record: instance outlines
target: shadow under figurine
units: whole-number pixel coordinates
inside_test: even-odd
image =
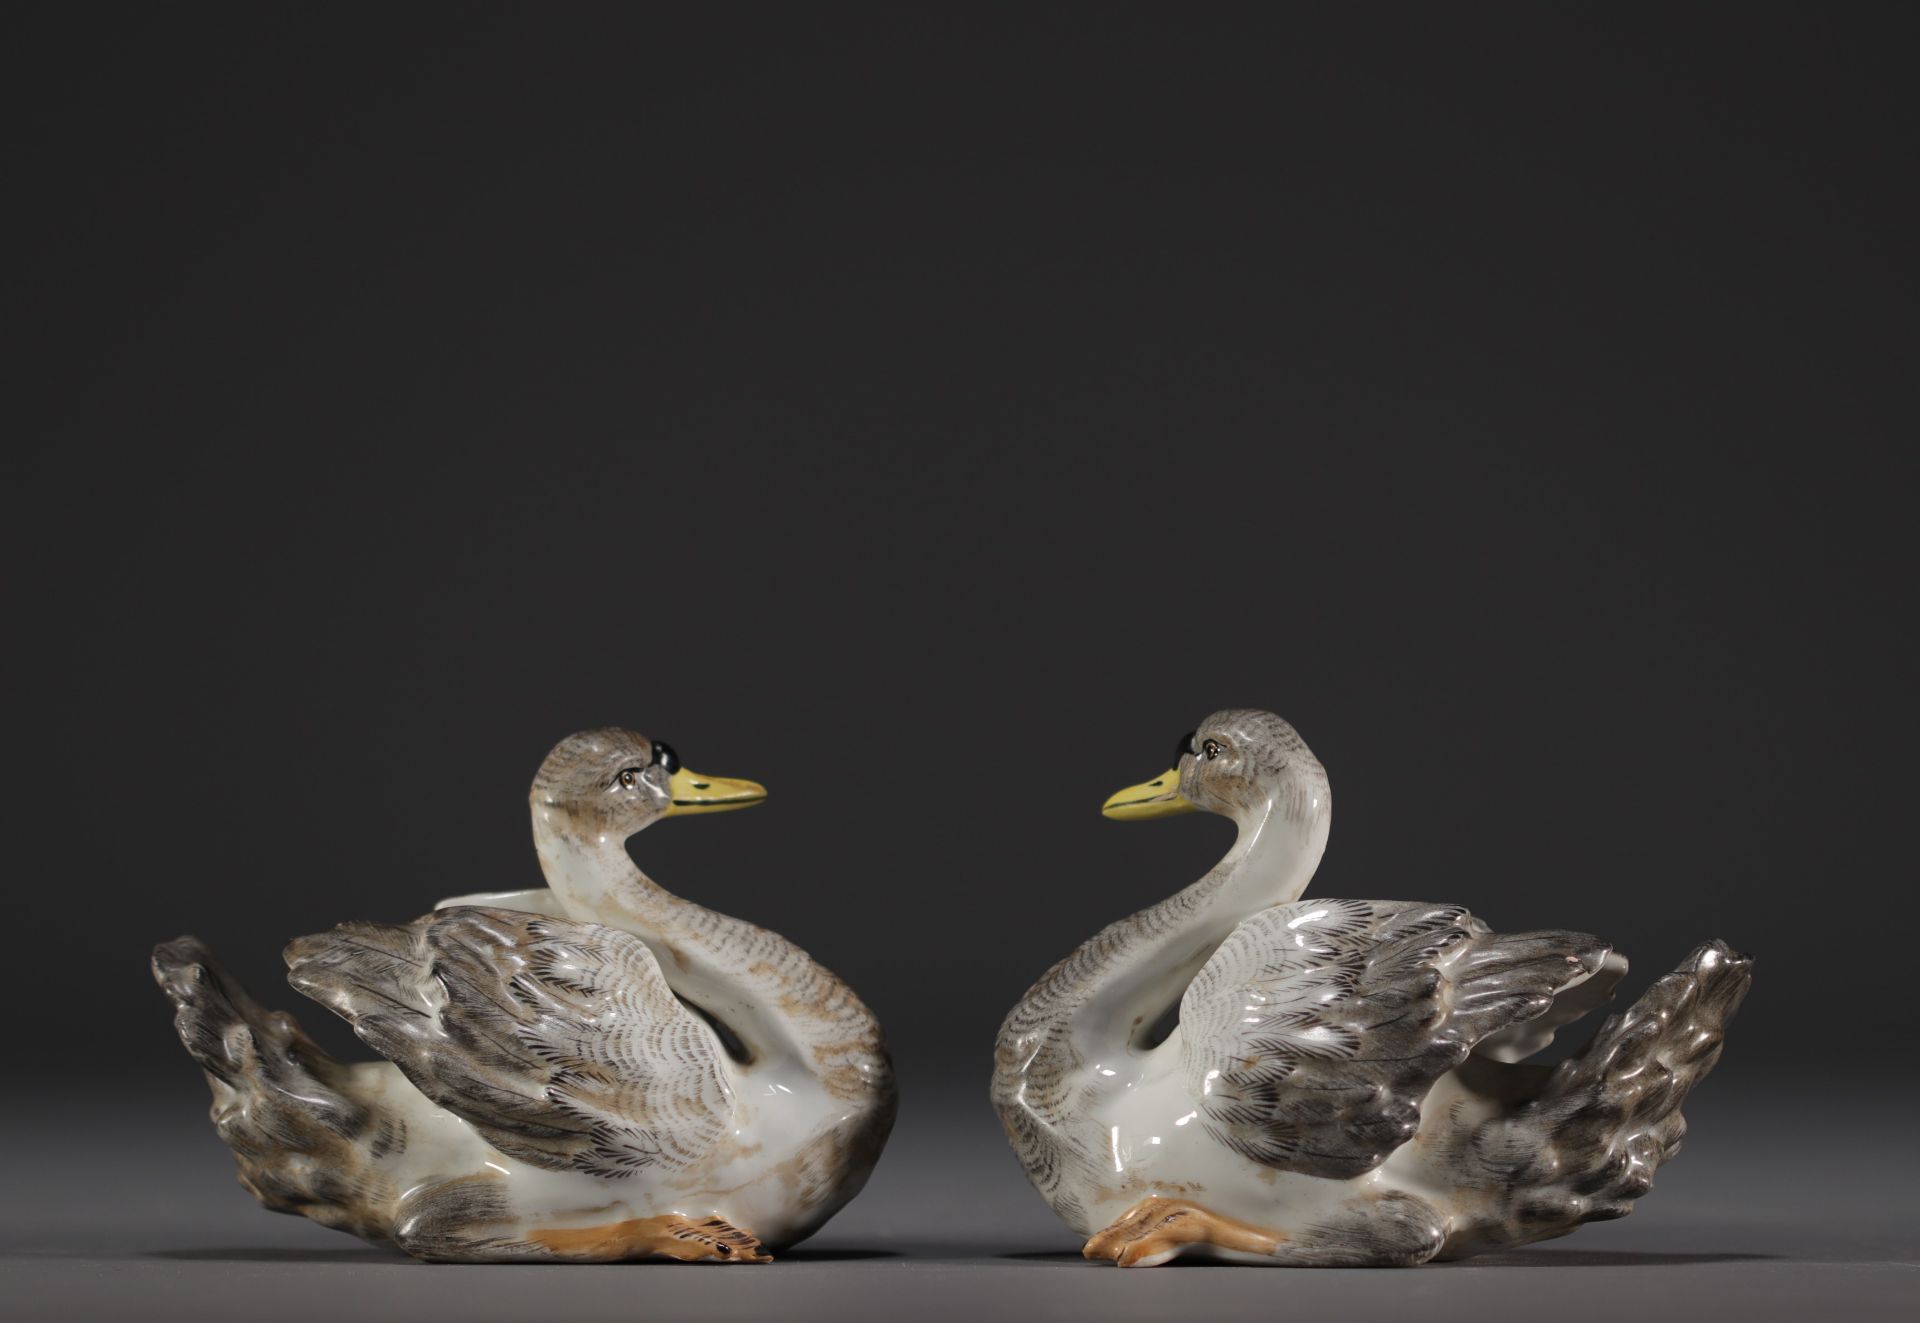
[[[664,744],[611,728],[569,737],[544,760],[531,793],[535,838],[549,889],[460,898],[409,924],[352,923],[293,942],[286,951],[292,985],[342,1016],[386,1061],[342,1064],[320,1050],[286,1013],[265,1011],[222,973],[200,941],[185,937],[156,948],[154,975],[176,1005],[179,1036],[210,1079],[215,1127],[238,1159],[241,1183],[263,1203],[431,1260],[609,1262],[647,1257],[756,1263],[810,1235],[861,1189],[886,1139],[896,1107],[892,1072],[875,1017],[845,984],[780,935],[670,895],[632,865],[624,840],[662,817],[746,807],[765,797],[755,783],[696,776]]]
[[[992,1095],[1009,1138],[1036,1189],[1085,1242],[1084,1255],[1125,1267],[1157,1265],[1184,1256],[1303,1266],[1405,1266],[1557,1237],[1586,1222],[1624,1216],[1681,1143],[1683,1098],[1718,1060],[1723,1032],[1750,984],[1750,959],[1716,940],[1701,947],[1625,1012],[1607,1019],[1580,1054],[1552,1068],[1527,1062],[1565,1025],[1609,1000],[1627,962],[1597,937],[1559,930],[1499,935],[1458,905],[1301,898],[1326,847],[1332,803],[1326,771],[1288,722],[1263,711],[1218,712],[1179,744],[1176,767],[1107,801],[1106,816],[1133,820],[1201,809],[1233,818],[1238,841],[1212,872],[1167,900],[1106,927],[1047,973],[1009,1013],[999,1035]]]

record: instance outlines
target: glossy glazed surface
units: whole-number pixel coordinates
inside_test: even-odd
[[[1332,818],[1328,774],[1290,725],[1268,712],[1226,711],[1183,739],[1176,769],[1112,796],[1107,816],[1135,820],[1196,809],[1229,815],[1241,828],[1233,849],[1207,876],[1159,904],[1105,928],[1046,974],[1008,1015],[998,1042],[992,1098],[1034,1186],[1098,1258],[1145,1267],[1187,1254],[1289,1264],[1408,1264],[1561,1235],[1587,1220],[1624,1215],[1679,1143],[1681,1100],[1717,1059],[1722,1031],[1749,983],[1749,961],[1718,942],[1705,945],[1626,1013],[1604,1023],[1582,1056],[1551,1070],[1526,1063],[1561,1027],[1609,998],[1627,963],[1598,938],[1566,931],[1496,934],[1458,905],[1301,898],[1326,847]],[[1156,1030],[1177,1006],[1178,1023],[1160,1040]]]
[[[179,1032],[214,1087],[214,1121],[240,1161],[242,1181],[265,1203],[432,1259],[606,1261],[657,1255],[753,1263],[813,1232],[860,1189],[884,1142],[896,1107],[891,1067],[874,1017],[844,983],[777,934],[672,896],[632,865],[624,840],[662,817],[746,807],[765,796],[755,783],[692,774],[668,747],[612,728],[564,740],[545,760],[531,792],[534,834],[549,888],[457,898],[409,924],[352,923],[292,943],[286,951],[292,985],[344,1017],[384,1061],[344,1065],[324,1055],[286,1015],[262,1012],[189,937],[156,950],[155,975],[176,1003]]]

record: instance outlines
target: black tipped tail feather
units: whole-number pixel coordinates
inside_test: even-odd
[[[388,1240],[393,1193],[377,1170],[377,1158],[405,1141],[399,1125],[354,1099],[342,1086],[344,1069],[308,1038],[288,1013],[264,1010],[222,970],[198,938],[184,937],[156,946],[151,965],[156,980],[175,1006],[175,1025],[184,1046],[206,1074],[214,1099],[211,1115],[219,1135],[235,1154],[241,1182],[266,1208],[294,1214],[377,1241]]]
[[[1481,1125],[1472,1135],[1464,1161],[1477,1166],[1502,1200],[1498,1214],[1454,1236],[1442,1257],[1452,1257],[1504,1244],[1519,1244],[1566,1234],[1585,1222],[1623,1217],[1651,1187],[1656,1169],[1677,1154],[1687,1125],[1679,1109],[1690,1091],[1717,1064],[1725,1031],[1750,986],[1752,959],[1718,940],[1699,947],[1673,972],[1659,979],[1633,1006],[1605,1021],[1584,1050],[1553,1069],[1535,1096],[1506,1115]]]

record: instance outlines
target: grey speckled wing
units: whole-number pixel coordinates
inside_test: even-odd
[[[1316,898],[1268,908],[1242,921],[1193,979],[1181,1003],[1182,1065],[1208,1131],[1229,1148],[1269,1166],[1328,1178],[1351,1178],[1375,1167],[1419,1129],[1421,1102],[1438,1077],[1462,1062],[1480,1039],[1546,1012],[1557,992],[1599,971],[1610,950],[1599,938],[1560,930],[1496,936],[1459,906]]]
[[[348,1020],[363,1041],[394,1063],[428,1098],[472,1124],[499,1152],[545,1168],[621,1178],[650,1167],[685,1168],[704,1158],[729,1126],[734,1097],[714,1032],[674,996],[648,946],[637,936],[599,925],[507,910],[463,907],[443,910],[399,926],[355,922],[293,942],[286,950],[291,984]]]

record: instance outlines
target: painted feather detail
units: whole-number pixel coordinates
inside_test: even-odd
[[[1608,957],[1608,944],[1586,934],[1558,931],[1497,935],[1459,906],[1317,898],[1269,908],[1243,920],[1197,974],[1181,1001],[1181,1063],[1206,1128],[1222,1145],[1269,1166],[1328,1178],[1351,1178],[1374,1168],[1419,1131],[1421,1102],[1438,1077],[1461,1063],[1479,1040],[1548,1011],[1556,993],[1591,976]]]
[[[727,1065],[712,1030],[674,996],[647,944],[632,934],[594,924],[514,911],[460,906],[399,925],[352,923],[293,942],[286,951],[292,985],[347,1019],[360,1039],[394,1063],[422,1093],[474,1126],[499,1152],[544,1168],[620,1179],[650,1168],[682,1169],[705,1158],[730,1125],[735,1102]]]

